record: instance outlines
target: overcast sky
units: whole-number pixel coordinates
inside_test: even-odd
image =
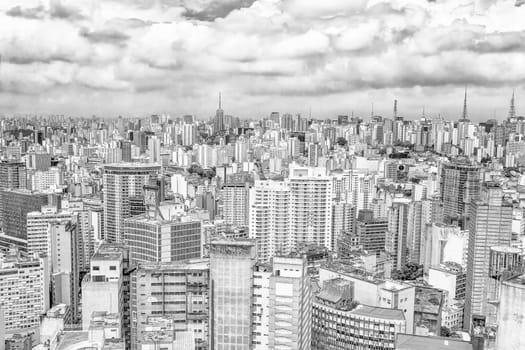
[[[370,115],[373,102],[376,114],[392,116],[393,99],[399,99],[399,113],[409,118],[419,117],[424,107],[427,115],[441,114],[451,120],[461,116],[464,86],[469,88],[469,117],[474,120],[506,117],[513,88],[515,88],[518,114],[525,115],[525,5],[516,8],[514,0],[178,0],[0,0],[0,113],[52,113],[79,116],[139,116],[153,113],[192,114],[204,119],[215,113],[218,92],[222,91],[224,113],[246,118],[267,116],[271,111],[309,114],[310,108],[313,117],[329,118],[341,114]]]

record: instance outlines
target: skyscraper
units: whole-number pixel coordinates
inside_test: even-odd
[[[249,222],[249,236],[257,241],[258,258],[263,261],[269,261],[270,258],[278,253],[286,253],[291,251],[291,238],[289,232],[289,220],[290,190],[286,183],[281,181],[260,181],[258,180],[250,191],[249,199],[250,203]]]
[[[326,168],[308,168],[291,166],[288,183],[290,188],[290,234],[292,238],[291,247],[295,249],[301,244],[314,244],[331,249],[332,243],[332,233],[331,229],[332,221],[332,178],[326,174]]]
[[[268,344],[270,349],[287,349],[294,350],[309,349],[311,344],[311,300],[310,279],[307,272],[307,264],[306,257],[275,257],[272,259],[273,273],[270,278],[269,333],[269,340]]]
[[[210,244],[210,322],[209,326],[210,340],[210,349],[223,350],[235,349],[240,350],[250,350],[252,343],[252,296],[254,269],[256,258],[255,242],[248,240],[218,240]]]
[[[115,164],[104,166],[103,183],[104,227],[105,240],[109,242],[115,242],[120,241],[123,237],[123,223],[124,219],[130,216],[130,210],[129,197],[142,195],[144,186],[148,181],[150,177],[156,177],[161,166],[155,165],[128,163],[122,164]]]
[[[497,246],[509,246],[512,236],[512,205],[503,199],[503,191],[499,186],[493,183],[488,183],[483,187],[480,199],[472,202],[469,209],[470,220],[468,230],[469,229],[466,292],[466,296],[464,316],[464,329],[469,329],[473,318],[478,316],[485,317],[493,306],[488,303],[488,290],[487,279],[489,278],[490,248]]]
[[[476,165],[472,165],[466,160],[459,159],[450,163],[443,163],[441,167],[440,190],[440,197],[443,204],[443,222],[448,224],[456,220],[461,224],[464,217],[468,210],[468,205],[479,196],[480,188],[480,168]]]
[[[222,97],[220,92],[219,95],[219,103],[217,111],[216,109],[216,114],[214,120],[214,132],[219,132],[223,131],[225,126],[224,121],[224,112],[222,108]]]
[[[60,304],[65,304],[69,306],[71,311],[71,320],[74,325],[80,319],[80,299],[79,290],[80,286],[78,262],[78,242],[76,224],[69,219],[60,219],[49,223],[50,246],[53,247],[50,254],[52,306]]]
[[[240,183],[239,181],[235,183],[229,183],[224,186],[221,192],[222,196],[222,215],[226,223],[237,226],[249,226],[249,204],[250,184],[247,182]]]

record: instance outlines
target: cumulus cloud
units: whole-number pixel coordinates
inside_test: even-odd
[[[490,115],[496,96],[505,109],[508,90],[525,85],[525,6],[517,7],[514,0],[449,0],[431,1],[409,0],[132,0],[1,0],[0,5],[0,51],[2,58],[0,69],[0,101],[13,101],[0,104],[0,111],[6,106],[23,110],[30,96],[39,96],[33,106],[62,113],[84,114],[86,106],[79,97],[100,101],[99,113],[116,114],[153,112],[157,110],[205,115],[214,109],[216,91],[232,96],[230,112],[250,116],[253,109],[286,107],[298,111],[313,99],[326,102],[319,111],[327,114],[344,113],[352,102],[357,111],[368,108],[372,99],[379,98],[390,108],[389,100],[395,94],[407,99],[406,105],[411,106],[425,102],[429,111],[452,113],[450,95],[469,85],[473,92],[479,91],[486,98],[479,100],[480,119],[486,112],[490,94]],[[461,97],[458,93],[457,110],[461,110]]]

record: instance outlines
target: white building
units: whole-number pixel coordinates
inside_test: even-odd
[[[21,330],[25,331],[30,330],[39,326],[41,316],[49,305],[49,301],[46,298],[49,280],[46,277],[46,262],[42,259],[24,259],[14,255],[0,257],[0,306],[3,311],[4,317],[4,330]]]
[[[68,211],[61,211],[59,212],[55,206],[43,206],[40,212],[31,212],[27,214],[27,236],[28,252],[29,254],[38,253],[42,253],[47,255],[51,254],[51,242],[49,232],[49,223],[53,221],[64,219],[72,219],[72,213]]]
[[[124,252],[119,249],[106,244],[101,246],[92,258],[90,272],[82,281],[82,330],[88,330],[94,313],[96,312],[105,311],[122,315],[123,311],[123,266]]]

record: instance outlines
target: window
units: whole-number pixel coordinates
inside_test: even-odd
[[[91,268],[95,271],[99,271],[100,270],[99,266],[94,266]]]
[[[116,269],[116,266],[110,266],[110,270],[113,271],[117,270]]]

